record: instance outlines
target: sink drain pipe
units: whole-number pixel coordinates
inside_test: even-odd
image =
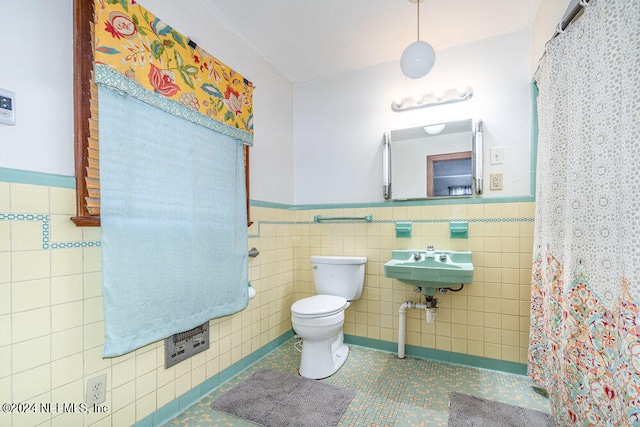
[[[431,324],[435,319],[435,310],[437,302],[437,299],[432,297],[427,297],[427,303],[425,304],[408,301],[401,304],[399,308],[399,318],[398,341],[398,358],[405,358],[406,327],[406,312],[408,308],[413,308],[424,309],[426,313],[426,321]]]

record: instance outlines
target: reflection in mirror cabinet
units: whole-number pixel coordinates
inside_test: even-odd
[[[482,121],[467,119],[462,120],[394,130],[385,133],[383,145],[383,195],[385,199],[401,200],[420,199],[435,197],[471,197],[482,192]]]

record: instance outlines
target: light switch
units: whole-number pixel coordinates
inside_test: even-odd
[[[494,147],[490,149],[490,164],[493,165],[503,164],[504,160],[504,148],[502,147]]]
[[[14,126],[16,123],[15,119],[16,115],[15,113],[16,109],[15,102],[15,93],[4,89],[0,89],[0,124],[2,124]]]

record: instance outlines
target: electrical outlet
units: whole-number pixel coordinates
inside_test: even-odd
[[[104,402],[106,399],[106,388],[107,376],[105,373],[104,375],[88,380],[87,387],[86,402],[88,406],[92,406]]]
[[[502,190],[503,188],[503,176],[502,172],[497,174],[490,174],[490,190]]]

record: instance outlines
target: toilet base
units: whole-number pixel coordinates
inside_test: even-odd
[[[349,347],[344,342],[343,332],[341,330],[334,339],[327,339],[315,340],[303,339],[299,374],[304,377],[312,379],[320,379],[328,377],[332,375],[339,370],[346,361],[349,354]]]

